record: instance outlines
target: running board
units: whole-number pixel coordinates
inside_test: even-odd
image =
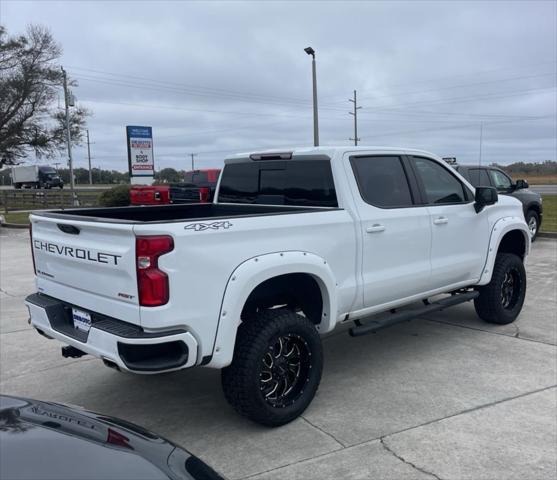
[[[472,300],[480,295],[478,291],[471,291],[469,292],[454,294],[431,303],[424,302],[424,307],[391,314],[387,317],[373,320],[363,324],[356,320],[356,326],[350,328],[349,333],[353,337],[365,335],[369,333],[374,333],[379,330],[386,328],[399,323],[411,320],[422,315],[442,310],[449,307]]]

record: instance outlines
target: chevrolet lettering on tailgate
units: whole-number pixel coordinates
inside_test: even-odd
[[[122,257],[121,255],[117,255],[105,252],[92,252],[91,250],[66,246],[61,246],[54,243],[34,239],[33,244],[35,249],[46,251],[50,253],[88,261],[106,264],[118,265],[118,259]]]

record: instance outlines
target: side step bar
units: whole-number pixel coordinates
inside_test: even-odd
[[[414,309],[398,313],[393,313],[385,318],[376,319],[363,324],[358,320],[355,321],[356,325],[349,330],[349,334],[354,337],[365,335],[369,333],[374,333],[379,330],[383,329],[402,322],[408,321],[419,316],[430,313],[442,310],[449,307],[472,300],[480,295],[478,291],[471,291],[469,292],[454,294],[448,297],[443,298],[435,302],[429,303],[424,302],[424,307],[418,309]]]

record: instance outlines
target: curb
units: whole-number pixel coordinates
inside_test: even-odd
[[[545,238],[550,238],[557,239],[557,232],[539,232],[538,235],[538,237]]]
[[[29,228],[29,225],[27,224],[17,224],[5,223],[1,223],[0,226],[3,228],[25,229]]]
[[[23,224],[6,223],[5,221],[5,217],[2,215],[0,215],[0,227],[4,228],[8,228],[23,229],[29,228],[29,223]]]

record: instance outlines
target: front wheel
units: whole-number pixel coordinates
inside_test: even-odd
[[[525,299],[526,289],[526,273],[522,259],[518,255],[507,253],[499,253],[496,258],[492,276],[490,283],[479,288],[480,295],[474,301],[475,309],[478,315],[486,322],[500,324],[508,324],[513,322],[519,314],[521,310]]]
[[[537,213],[532,210],[528,210],[527,214],[525,219],[529,229],[532,243],[536,238],[538,233],[539,227],[539,217]]]
[[[307,318],[285,309],[274,309],[260,312],[239,327],[232,364],[222,370],[222,385],[226,399],[239,413],[255,422],[268,426],[280,426],[297,418],[311,402],[319,386],[322,371],[323,359],[321,340],[314,325]]]

